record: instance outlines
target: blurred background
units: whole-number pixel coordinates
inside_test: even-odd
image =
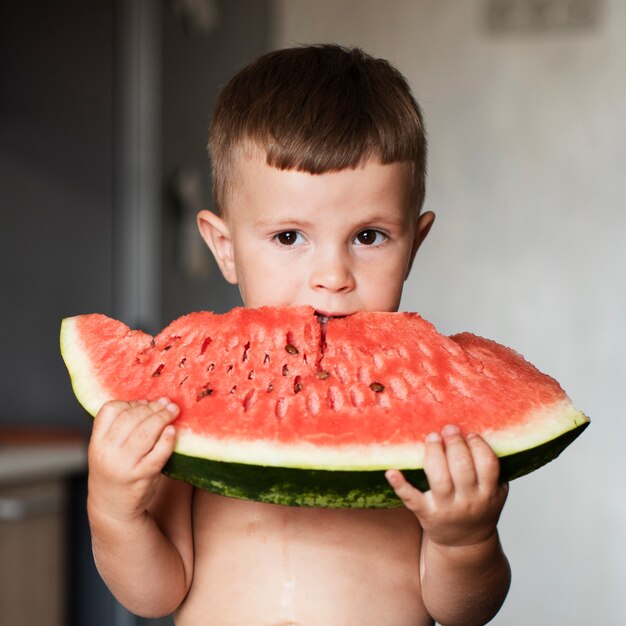
[[[195,231],[195,211],[211,206],[209,170],[205,154],[207,122],[218,89],[241,65],[270,49],[315,41],[355,45],[390,60],[407,76],[423,108],[431,143],[426,208],[437,213],[436,225],[419,254],[403,300],[403,309],[418,311],[446,333],[469,330],[511,346],[559,380],[576,405],[593,419],[591,427],[557,462],[513,483],[501,523],[502,539],[513,568],[513,586],[495,625],[622,626],[626,621],[626,428],[620,391],[626,383],[626,27],[626,4],[621,0],[321,0],[99,0],[23,0],[0,8],[0,319],[4,328],[0,423],[0,624],[15,626],[113,626],[172,623],[134,618],[115,603],[93,569],[85,517],[85,444],[90,423],[74,399],[57,347],[60,318],[84,312],[103,312],[151,332],[191,309],[224,311],[240,303],[238,292],[223,281]]]

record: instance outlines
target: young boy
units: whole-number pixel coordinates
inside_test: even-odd
[[[165,398],[141,402],[110,402],[97,415],[90,444],[88,509],[97,568],[116,597],[133,612],[150,617],[174,612],[177,626],[223,625],[386,626],[441,624],[482,625],[496,614],[506,595],[511,574],[495,528],[508,491],[499,481],[499,464],[492,451],[478,435],[460,432],[450,414],[450,425],[426,439],[425,468],[432,490],[422,494],[409,485],[398,470],[389,469],[387,479],[405,506],[388,510],[340,510],[288,507],[224,498],[165,477],[159,472],[174,448],[177,407]],[[226,86],[217,105],[210,134],[216,213],[200,211],[198,225],[226,280],[238,285],[246,306],[308,304],[325,316],[347,315],[359,310],[395,311],[415,255],[433,223],[433,213],[423,211],[426,141],[420,112],[403,77],[385,61],[335,46],[312,46],[273,52],[246,67]]]

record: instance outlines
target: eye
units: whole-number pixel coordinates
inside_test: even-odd
[[[303,242],[303,238],[301,234],[297,231],[285,231],[279,233],[274,236],[274,238],[280,245],[285,246],[290,246],[301,245]]]
[[[358,245],[364,245],[368,246],[375,245],[379,245],[383,243],[387,238],[385,234],[378,230],[374,229],[365,229],[357,234],[355,238],[355,243]]]

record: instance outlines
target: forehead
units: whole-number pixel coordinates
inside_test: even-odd
[[[254,208],[258,211],[269,210],[273,212],[298,210],[302,212],[320,210],[330,207],[334,210],[343,209],[384,212],[417,212],[412,200],[413,178],[413,165],[408,162],[382,164],[377,158],[371,158],[355,167],[315,174],[293,169],[280,169],[267,164],[265,152],[257,148],[237,150],[231,164],[230,183],[225,205],[227,216]]]

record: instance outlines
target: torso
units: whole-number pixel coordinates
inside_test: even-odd
[[[387,510],[342,510],[295,508],[230,499],[197,490],[193,500],[194,574],[190,592],[176,614],[176,626],[234,625],[239,626],[356,626],[429,626],[433,624],[422,604],[419,577],[419,562],[421,531],[413,515],[403,508]]]

